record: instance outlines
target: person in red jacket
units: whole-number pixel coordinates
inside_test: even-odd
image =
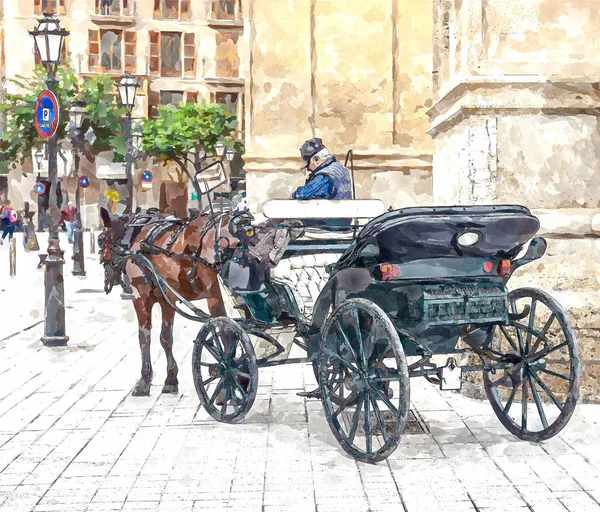
[[[62,210],[61,214],[60,223],[64,222],[65,224],[68,240],[69,243],[73,243],[75,223],[77,210],[74,206],[72,202],[69,202],[67,206]]]

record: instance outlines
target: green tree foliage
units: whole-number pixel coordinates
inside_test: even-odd
[[[109,76],[103,75],[89,77],[84,80],[70,67],[60,67],[57,71],[56,94],[59,102],[60,118],[57,133],[59,141],[68,137],[67,126],[69,119],[69,108],[75,99],[83,100],[87,102],[84,132],[91,127],[96,137],[91,149],[91,153],[114,149],[114,161],[123,161],[125,153],[120,117],[124,112],[117,102],[115,95],[115,83]],[[3,132],[0,138],[0,149],[2,156],[0,163],[0,173],[5,172],[11,164],[22,163],[31,155],[32,148],[40,146],[42,142],[35,128],[34,119],[34,110],[38,94],[46,88],[45,80],[47,76],[47,71],[38,65],[33,75],[27,77],[19,75],[11,81],[21,89],[19,93],[5,93],[0,104],[0,114],[3,120]]]
[[[226,146],[231,147],[237,150],[241,149],[241,144],[233,140],[238,120],[223,105],[203,102],[200,103],[180,103],[179,106],[167,105],[158,107],[158,118],[145,120],[143,124],[142,149],[147,155],[153,156],[163,162],[174,161],[178,167],[179,180],[183,182],[186,175],[190,176],[187,166],[192,166],[197,174],[206,165],[206,158],[198,157],[204,152],[208,157],[216,153],[216,145],[220,141]]]

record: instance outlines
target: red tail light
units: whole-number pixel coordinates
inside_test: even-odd
[[[400,270],[398,266],[390,263],[380,265],[379,270],[379,279],[385,281],[392,280],[400,275]]]
[[[501,260],[497,268],[497,272],[499,276],[509,276],[511,272],[511,261],[509,260]]]
[[[488,273],[491,273],[493,268],[493,263],[489,261],[486,261],[483,266],[484,271]]]

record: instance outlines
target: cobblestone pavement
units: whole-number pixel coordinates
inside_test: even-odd
[[[213,511],[432,511],[600,511],[600,406],[580,405],[569,425],[559,436],[541,444],[518,441],[502,428],[488,404],[439,390],[421,380],[412,380],[412,407],[430,432],[405,435],[398,449],[386,462],[375,465],[358,464],[342,451],[331,434],[319,402],[298,397],[296,392],[316,385],[308,364],[261,370],[257,400],[243,425],[218,424],[200,408],[191,377],[191,347],[199,326],[181,319],[176,319],[175,354],[180,367],[180,392],[178,396],[160,394],[167,366],[154,328],[152,353],[155,376],[150,397],[132,398],[130,392],[140,373],[140,358],[132,303],[121,301],[116,289],[109,297],[102,292],[101,271],[96,259],[87,259],[88,277],[70,276],[71,262],[66,263],[66,293],[69,346],[49,349],[40,344],[43,272],[36,270],[37,256],[19,251],[17,278],[8,278],[8,248],[0,247],[0,473],[0,511],[102,511],[106,510]]]

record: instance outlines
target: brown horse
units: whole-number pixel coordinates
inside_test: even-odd
[[[215,240],[217,232],[226,239],[219,240],[221,249],[229,243],[233,247],[237,242],[230,234],[228,228],[229,215],[225,214],[218,219],[213,227],[209,216],[200,216],[190,222],[181,232],[169,250],[174,256],[163,254],[148,256],[160,276],[181,295],[188,301],[207,299],[209,312],[212,317],[226,316],[226,312],[218,280],[218,268],[209,264],[215,261]],[[162,392],[178,394],[178,367],[173,355],[173,326],[175,311],[164,299],[160,289],[142,268],[131,261],[127,261],[125,271],[130,280],[134,293],[133,301],[139,325],[139,338],[142,360],[141,377],[133,389],[132,396],[148,396],[153,375],[150,354],[152,315],[152,308],[157,302],[162,310],[162,325],[160,339],[167,361],[167,375]],[[111,217],[106,209],[101,208],[105,239],[101,255],[102,262],[109,263],[113,261],[115,248],[125,234],[130,215]],[[177,226],[174,226],[161,234],[153,241],[153,245],[166,249]],[[149,225],[142,228],[133,241],[132,250],[140,250],[140,243],[154,225]],[[202,259],[199,264],[194,265],[194,255],[199,255]],[[169,300],[174,303],[176,298],[169,294]],[[192,279],[189,276],[196,269]]]

